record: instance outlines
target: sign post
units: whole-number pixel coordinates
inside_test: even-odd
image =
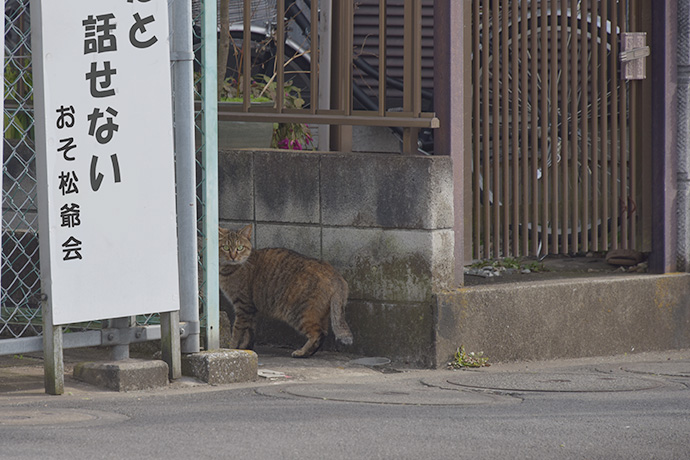
[[[167,0],[119,0],[115,1],[67,0],[52,2],[31,0],[38,186],[40,254],[46,342],[46,392],[60,394],[61,384],[47,385],[62,369],[62,355],[59,325],[87,321],[179,310],[179,298],[170,63]],[[49,365],[59,355],[59,364]]]

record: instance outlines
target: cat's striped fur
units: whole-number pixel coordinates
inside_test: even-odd
[[[306,257],[288,249],[276,248],[252,250],[251,240],[252,226],[248,225],[235,233],[219,227],[220,286],[223,293],[233,304],[235,319],[230,348],[249,349],[253,347],[257,313],[284,321],[308,338],[306,345],[292,353],[292,357],[309,357],[319,349],[328,332],[329,319],[336,338],[341,342],[348,345],[352,344],[352,334],[343,316],[343,309],[347,302],[348,284],[329,263]]]

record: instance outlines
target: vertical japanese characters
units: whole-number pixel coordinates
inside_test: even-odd
[[[83,56],[94,55],[89,67],[84,70],[84,90],[93,106],[84,113],[77,113],[74,105],[62,104],[54,109],[56,126],[59,136],[57,151],[59,162],[58,190],[61,201],[58,205],[60,227],[65,230],[62,246],[62,261],[78,261],[88,256],[88,243],[80,233],[80,227],[90,216],[83,215],[79,197],[85,193],[96,193],[107,185],[115,186],[126,179],[126,166],[121,170],[120,152],[115,151],[109,144],[118,135],[119,127],[118,120],[128,115],[118,110],[118,50],[120,46],[130,46],[136,49],[146,49],[158,42],[158,37],[147,27],[156,21],[155,15],[142,16],[138,11],[118,17],[100,2],[93,2],[94,8],[103,8],[107,11],[94,11],[83,18]],[[78,140],[85,134],[93,138],[97,147],[84,151],[79,146]],[[76,172],[89,170],[88,185],[84,186]],[[118,0],[128,3],[147,3],[151,0]],[[123,165],[130,164],[132,159],[123,157]],[[79,132],[82,126],[87,128],[85,133]],[[77,123],[85,119],[86,123]],[[82,166],[88,164],[88,169]]]

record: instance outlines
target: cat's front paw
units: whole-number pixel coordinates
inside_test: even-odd
[[[293,352],[291,355],[294,358],[307,358],[312,355],[310,354],[308,354],[304,352],[304,351],[300,349]]]

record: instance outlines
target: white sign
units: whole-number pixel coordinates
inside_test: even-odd
[[[41,252],[42,289],[52,309],[54,325],[60,324],[178,310],[179,301],[170,69],[167,0],[31,0],[34,85],[35,89],[37,163],[39,187],[39,229]]]

